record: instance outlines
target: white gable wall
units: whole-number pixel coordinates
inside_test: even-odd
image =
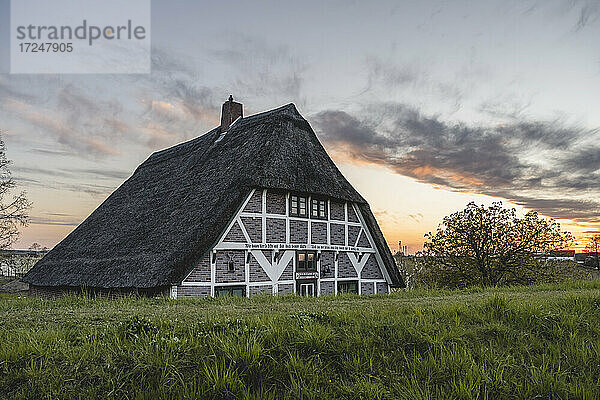
[[[337,294],[338,283],[342,281],[357,281],[359,294],[389,293],[390,278],[358,207],[351,203],[337,203],[327,200],[327,219],[314,219],[289,216],[289,193],[275,192],[255,188],[248,196],[209,255],[205,256],[179,286],[174,286],[171,297],[198,296],[215,296],[215,287],[244,287],[247,296],[260,293],[285,294],[296,292],[296,250],[317,251],[316,294]],[[324,264],[330,265],[333,258],[333,266],[327,273]],[[229,269],[229,262],[233,262],[234,270]],[[310,198],[307,206],[310,213]]]

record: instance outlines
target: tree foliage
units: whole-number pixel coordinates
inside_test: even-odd
[[[522,217],[518,217],[515,209],[504,208],[501,202],[493,203],[490,207],[480,206],[472,202],[463,210],[445,217],[435,233],[429,233],[425,235],[426,240],[422,254],[419,279],[432,286],[451,287],[463,287],[473,285],[492,286],[510,284],[524,284],[542,281],[552,281],[575,272],[573,266],[545,261],[540,255],[548,254],[552,250],[567,248],[573,241],[572,235],[561,230],[560,226],[556,221],[542,218],[535,212],[530,212]]]
[[[587,238],[587,243],[585,249],[587,253],[591,253],[588,259],[586,259],[586,265],[592,266],[592,267],[600,269],[600,234],[595,234]]]
[[[0,249],[7,248],[18,239],[19,233],[19,227],[26,226],[28,222],[28,211],[32,204],[26,198],[25,192],[21,192],[15,195],[11,194],[16,185],[11,176],[9,168],[10,162],[7,158],[5,145],[0,136]]]

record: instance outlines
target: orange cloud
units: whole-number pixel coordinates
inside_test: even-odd
[[[3,103],[6,108],[13,111],[19,115],[22,119],[39,128],[44,132],[54,135],[59,143],[63,144],[78,150],[86,150],[94,153],[106,155],[119,155],[119,151],[95,138],[88,137],[72,129],[65,121],[49,116],[55,114],[46,110],[34,111],[30,105],[11,99],[6,99]]]

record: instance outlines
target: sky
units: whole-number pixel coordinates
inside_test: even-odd
[[[401,240],[411,253],[420,250],[425,232],[434,231],[444,216],[464,208],[471,200],[484,205],[498,200],[523,212],[532,210],[558,221],[579,238],[600,228],[600,2],[580,0],[551,1],[336,1],[152,1],[152,74],[0,75],[0,127],[15,181],[32,202],[31,219],[13,248],[27,248],[34,242],[51,248],[73,230],[153,152],[196,137],[219,124],[220,107],[230,93],[244,105],[245,116],[293,102],[307,119],[342,172],[370,204],[393,251]]]

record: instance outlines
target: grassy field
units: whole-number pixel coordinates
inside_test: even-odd
[[[0,398],[116,398],[139,399],[172,398],[260,398],[487,399],[559,398],[600,399],[600,282],[583,282],[570,284],[483,290],[399,292],[389,296],[356,297],[352,296],[313,298],[284,297],[234,298],[201,300],[131,299],[112,301],[69,297],[53,301],[3,295],[0,299]]]

